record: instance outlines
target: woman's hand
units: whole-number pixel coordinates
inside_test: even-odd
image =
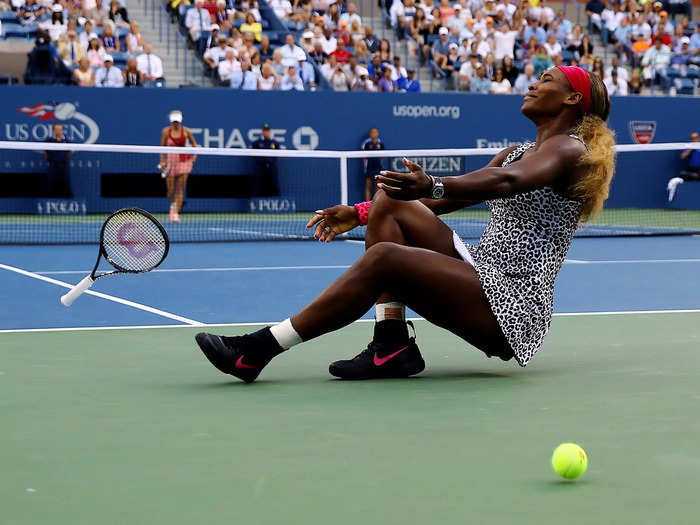
[[[376,177],[377,187],[385,191],[387,195],[395,199],[404,200],[414,200],[426,197],[429,197],[433,184],[433,178],[427,175],[421,166],[403,157],[403,163],[409,171],[409,173],[401,173],[390,171],[383,171]]]
[[[337,205],[330,208],[316,211],[316,215],[307,223],[306,228],[310,228],[316,225],[314,233],[314,237],[321,242],[329,242],[334,239],[337,235],[351,230],[359,225],[359,219],[357,211],[353,206],[341,205]]]

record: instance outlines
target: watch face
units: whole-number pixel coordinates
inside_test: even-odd
[[[433,190],[432,194],[432,198],[437,199],[441,199],[444,195],[445,191],[443,186],[436,186]]]

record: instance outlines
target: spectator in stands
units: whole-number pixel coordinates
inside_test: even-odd
[[[365,32],[365,36],[363,40],[370,54],[372,54],[379,50],[380,42],[377,38],[373,33],[373,28],[369,25],[364,28]]]
[[[567,19],[563,10],[557,10],[556,16],[554,20],[558,23],[559,27],[559,34],[564,36],[572,32],[573,27],[572,22]]]
[[[247,16],[249,12],[253,14],[255,20],[259,21],[262,19],[260,14],[259,9],[258,3],[254,0],[241,0],[240,5],[240,10],[235,13],[234,17],[239,19],[246,20]]]
[[[602,81],[605,76],[604,70],[604,66],[602,58],[596,56],[591,67],[591,73],[596,74]]]
[[[291,2],[288,0],[269,0],[268,4],[273,10],[275,14],[284,25],[290,29],[295,30],[302,29],[291,19],[292,11],[293,11]]]
[[[77,66],[80,60],[86,56],[86,51],[80,44],[76,30],[71,30],[67,32],[67,40],[63,43],[59,44],[57,51],[66,66],[71,67]]]
[[[544,45],[544,48],[548,56],[553,59],[553,58],[562,53],[562,48],[561,44],[557,41],[554,33],[550,33],[547,38],[547,40]]]
[[[500,28],[500,30],[495,32],[493,36],[494,44],[494,56],[496,60],[501,61],[506,56],[512,59],[514,56],[514,46],[516,38],[518,35],[518,31],[512,30],[509,24],[506,21]]]
[[[153,54],[152,45],[147,43],[144,47],[144,52],[137,57],[137,68],[143,75],[143,82],[146,87],[152,87],[162,80],[164,76],[162,61],[157,55]]]
[[[534,67],[530,62],[524,66],[524,71],[517,79],[514,86],[514,93],[523,95],[527,93],[529,85],[537,81],[537,78],[534,72]]]
[[[235,51],[230,47],[226,52],[224,60],[219,61],[217,67],[217,73],[219,80],[221,86],[230,86],[233,73],[242,71],[240,63],[236,58]]]
[[[136,57],[130,57],[127,61],[126,67],[122,73],[125,87],[142,87],[144,84],[144,77],[142,73],[138,70],[137,65],[137,61]]]
[[[125,40],[127,51],[130,55],[135,55],[143,52],[143,37],[139,30],[139,26],[138,22],[132,21],[130,24],[130,32],[126,35]]]
[[[379,53],[377,52],[372,56],[372,60],[368,66],[368,77],[375,85],[380,79],[382,77],[384,66],[381,61]]]
[[[675,19],[675,15],[681,14],[690,18],[692,17],[692,8],[690,0],[667,0],[669,8],[669,12],[672,18]]]
[[[82,87],[93,87],[95,82],[95,78],[94,71],[90,67],[90,63],[86,56],[79,60],[79,67],[73,71],[73,80],[76,85]]]
[[[284,91],[293,90],[304,91],[304,83],[299,75],[295,66],[288,66],[286,73],[282,79],[280,89]]]
[[[234,22],[234,16],[235,10],[227,8],[226,0],[217,0],[216,4],[217,8],[214,14],[214,21],[217,26],[227,32],[232,26]]]
[[[528,25],[522,31],[522,37],[524,41],[529,42],[533,36],[537,38],[538,44],[543,44],[546,40],[546,31],[541,27],[538,19],[531,16],[528,20]]]
[[[259,51],[255,44],[255,39],[252,33],[246,33],[243,38],[243,46],[238,49],[238,53],[239,57],[243,57],[247,56],[251,59],[257,55],[259,55]]]
[[[335,56],[337,61],[340,63],[347,63],[352,55],[345,48],[344,44],[342,40],[338,40],[336,50],[329,54],[332,56]]]
[[[629,74],[626,68],[620,66],[619,60],[617,57],[613,57],[611,61],[611,65],[605,69],[605,78],[610,77],[613,69],[616,69],[618,73],[618,77],[626,82],[630,81],[629,80]]]
[[[380,157],[368,157],[363,159],[365,180],[365,201],[371,201],[376,188],[374,180],[377,175],[384,169],[383,166],[384,159]],[[369,131],[369,137],[362,142],[361,151],[381,151],[386,149],[385,145],[380,137],[378,128],[372,127]]]
[[[253,35],[255,39],[255,41],[260,42],[262,34],[262,27],[261,23],[256,20],[253,14],[250,11],[246,16],[245,23],[241,25],[239,29],[244,36],[247,32]]]
[[[353,91],[359,91],[370,92],[374,91],[374,86],[373,82],[369,79],[368,70],[363,66],[359,66],[357,69],[357,77],[354,82],[351,89]]]
[[[358,42],[362,42],[364,37],[364,33],[361,26],[357,21],[358,20],[353,20],[350,24],[350,41],[352,46],[356,46]]]
[[[618,70],[614,68],[611,72],[611,76],[604,79],[603,81],[608,91],[608,95],[628,95],[628,89],[627,82],[621,78],[618,77]]]
[[[228,51],[233,51],[236,56],[238,54],[233,48],[229,46],[225,35],[219,34],[217,41],[217,46],[207,49],[203,56],[203,59],[207,66],[212,70],[216,70],[220,62],[224,60]]]
[[[113,58],[109,55],[104,55],[104,65],[98,69],[95,75],[95,87],[124,87],[124,81],[121,70],[113,65]]]
[[[587,2],[585,9],[586,13],[589,17],[589,27],[594,27],[600,32],[602,28],[602,21],[601,16],[606,6],[604,2],[600,0],[591,0]]]
[[[670,63],[671,53],[670,49],[667,45],[663,44],[661,39],[657,39],[652,47],[647,50],[644,55],[641,62],[643,69],[643,76],[648,86],[653,82],[660,81],[663,88],[667,87],[668,81],[666,74],[667,67]]]
[[[493,53],[489,52],[482,63],[484,67],[485,71],[485,76],[491,80],[493,80],[497,68],[495,60]]]
[[[509,81],[504,77],[502,68],[497,68],[496,70],[495,77],[491,85],[490,93],[495,94],[508,94],[512,93],[512,87]]]
[[[128,28],[130,24],[129,18],[125,7],[121,6],[119,0],[111,0],[110,4],[109,13],[109,18],[117,28]]]
[[[479,57],[475,52],[469,56],[469,61],[462,63],[459,72],[459,84],[458,88],[465,91],[469,90],[471,82],[476,76],[477,69],[482,65],[479,62]]]
[[[502,68],[504,76],[509,82],[513,88],[519,73],[518,69],[515,66],[512,58],[505,56],[502,63]]]
[[[258,90],[265,91],[278,89],[280,79],[275,73],[273,68],[270,63],[266,63],[262,65],[261,74],[258,78]]]
[[[203,0],[195,0],[195,7],[188,10],[185,19],[185,25],[189,31],[190,38],[195,42],[199,40],[201,33],[211,25],[211,16],[208,10],[204,9],[204,4]]]
[[[415,78],[416,76],[416,71],[413,69],[407,69],[407,76],[405,81],[399,83],[399,90],[403,92],[414,93],[421,93],[421,86],[419,80]],[[400,81],[403,79],[398,79]]]
[[[89,61],[91,67],[100,67],[103,65],[106,54],[98,38],[93,38],[89,41],[89,45],[87,50],[86,55]]]
[[[94,27],[92,21],[86,20],[84,25],[83,30],[79,35],[79,40],[84,49],[88,50],[89,46],[90,40],[95,39],[99,39],[98,34],[94,31]]]
[[[533,60],[533,65],[535,70],[535,74],[538,75],[542,72],[552,67],[552,60],[547,53],[546,49],[543,45],[539,45],[536,50]]]
[[[326,28],[322,30],[322,34],[319,38],[319,41],[322,43],[324,51],[325,52],[330,55],[336,49],[337,45],[337,40],[333,34],[331,28]]]
[[[314,47],[313,39],[314,35],[313,31],[306,29],[302,34],[301,40],[299,44],[302,49],[307,53],[311,53]]]
[[[628,85],[628,93],[631,95],[638,95],[642,94],[643,88],[643,84],[639,70],[635,68],[632,71]]]
[[[657,22],[652,28],[653,33],[657,35],[661,33],[672,34],[674,29],[672,22],[668,18],[668,13],[665,11],[660,11]],[[671,42],[665,41],[664,43],[667,45]]]
[[[601,14],[601,18],[604,30],[601,34],[601,38],[604,44],[607,43],[613,43],[617,42],[617,38],[613,34],[619,26],[626,15],[621,9],[620,3],[616,0],[613,0],[612,6],[608,3]]]
[[[380,42],[380,47],[378,52],[380,56],[381,61],[384,62],[390,63],[392,59],[391,44],[387,39],[382,39]]]
[[[361,26],[362,24],[362,20],[360,16],[356,11],[356,5],[352,2],[347,3],[347,11],[340,15],[340,19],[341,21],[345,20],[351,27],[354,20]]]
[[[369,53],[367,48],[363,40],[360,40],[356,42],[354,50],[354,56],[359,63],[366,64],[369,59]]]
[[[392,81],[397,82],[397,87],[401,84],[403,84],[407,77],[407,71],[401,64],[400,56],[396,55],[393,58],[393,62],[390,67],[391,71],[391,75]]]
[[[69,175],[71,151],[65,150],[63,151],[51,150],[43,152],[48,164],[47,177],[46,196],[58,198],[72,198],[72,193],[70,186],[70,175]],[[63,125],[57,121],[52,127],[52,136],[47,139],[47,142],[54,143],[68,143],[64,135]]]
[[[245,90],[257,90],[257,80],[258,76],[252,69],[250,61],[246,59],[241,60],[241,72],[233,72],[231,79],[231,87],[233,88]]]
[[[675,195],[678,186],[686,181],[692,181],[696,182],[700,181],[700,150],[687,149],[680,154],[680,160],[688,160],[688,165],[686,169],[681,171],[680,175],[669,180],[667,187],[668,193],[668,201],[671,202]],[[692,132],[690,138],[691,142],[700,142],[700,134],[697,132]]]
[[[340,21],[340,25],[336,32],[336,38],[338,42],[342,41],[345,46],[349,46],[352,42],[350,32],[346,21]]]
[[[272,49],[269,37],[267,35],[263,35],[260,42],[259,53],[261,61],[265,62],[272,59],[273,48]]]
[[[44,6],[35,0],[26,0],[26,3],[18,9],[17,16],[21,24],[28,25],[37,23],[41,16],[46,13]]]
[[[690,48],[692,52],[696,55],[700,54],[700,23],[696,23],[695,29],[694,33],[690,36]]]
[[[388,66],[387,68],[385,68],[381,77],[377,83],[377,91],[384,92],[393,92],[397,90],[397,86],[395,82],[391,78],[391,70]]]
[[[473,93],[479,93],[486,94],[490,92],[491,86],[491,80],[486,77],[485,73],[485,69],[482,65],[477,68],[477,73],[475,78],[470,81],[469,91]]]
[[[427,45],[425,51],[428,57],[432,57],[433,62],[437,68],[442,69],[447,65],[447,59],[449,52],[449,43],[448,39],[449,31],[447,27],[441,27],[439,30],[439,38],[433,45],[431,50]],[[438,71],[433,71],[434,76],[438,75]]]
[[[282,64],[286,67],[295,67],[301,59],[305,61],[306,55],[301,47],[297,46],[294,42],[294,36],[289,32],[285,37],[285,44],[282,48]]]
[[[331,55],[331,59],[333,67],[328,80],[332,87],[336,91],[349,91],[352,86],[352,78],[345,70],[342,65],[337,62],[335,55]]]
[[[693,57],[694,55],[690,49],[690,38],[683,36],[679,41],[679,45],[674,51],[674,53],[671,59],[671,64],[678,65],[688,65]]]
[[[120,50],[120,40],[114,34],[114,29],[112,24],[113,23],[109,22],[104,25],[103,30],[103,34],[99,38],[106,53],[119,52]]]
[[[218,46],[218,37],[221,33],[220,31],[220,27],[217,23],[210,26],[209,36],[199,39],[199,44],[198,49],[200,54],[203,55],[210,48]]]
[[[283,54],[281,47],[274,50],[271,64],[274,70],[276,75],[280,77],[284,75],[285,71],[285,67],[282,62]]]
[[[39,24],[39,28],[48,34],[52,42],[57,42],[60,35],[66,32],[66,24],[64,24],[63,15],[63,7],[59,4],[54,4],[51,9],[51,18],[40,23]]]
[[[328,59],[329,55],[324,52],[322,43],[320,41],[316,41],[312,50],[309,55],[316,63],[320,65],[324,63]]]
[[[298,67],[298,72],[306,89],[313,91],[317,88],[316,79],[316,72],[311,63],[305,60],[299,60]]]
[[[109,12],[107,8],[103,6],[103,0],[95,0],[95,6],[91,9],[87,10],[85,16],[93,21],[94,24],[98,26],[104,26],[105,22],[109,21]]]

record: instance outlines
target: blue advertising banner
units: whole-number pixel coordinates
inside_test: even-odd
[[[3,87],[5,103],[0,108],[0,140],[41,142],[49,138],[53,122],[63,123],[67,137],[71,142],[152,145],[158,144],[170,110],[179,109],[184,113],[184,124],[191,129],[199,145],[210,147],[244,148],[259,137],[264,123],[271,125],[273,137],[285,148],[304,150],[358,150],[370,127],[377,126],[388,149],[475,147],[504,147],[535,137],[535,126],[519,113],[522,96],[458,94],[404,94],[248,92],[217,89],[93,89],[53,86]],[[612,101],[611,127],[615,129],[618,143],[681,142],[697,127],[698,98],[616,97]],[[608,206],[664,207],[666,181],[681,169],[678,151],[621,155]],[[332,162],[282,159],[279,164],[281,189],[303,195],[297,204],[300,209],[319,204],[302,197],[318,190],[319,185],[331,185],[321,193],[323,197],[335,198],[338,168]],[[116,156],[80,154],[73,156],[71,176],[90,186],[73,190],[96,203],[95,179],[105,172],[154,172],[158,156],[137,162]],[[227,158],[197,161],[193,174],[245,175],[253,173],[252,160]],[[2,173],[35,173],[46,169],[41,154],[31,152],[3,153]],[[488,159],[481,157],[424,159],[432,173],[454,174],[481,167]],[[350,165],[350,200],[362,200],[363,182],[361,160]],[[390,159],[388,167],[396,167],[396,159]]]

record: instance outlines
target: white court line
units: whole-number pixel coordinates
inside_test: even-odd
[[[160,269],[153,270],[149,273],[193,272],[215,272],[238,271],[262,271],[273,270],[277,271],[282,270],[307,270],[330,269],[346,269],[350,267],[349,265],[306,265],[304,266],[271,266],[249,267],[223,267],[201,268],[182,268]],[[48,275],[71,274],[78,274],[89,273],[89,270],[59,270],[55,271],[36,271],[35,274]]]
[[[145,311],[184,323],[198,326],[204,324],[197,321],[155,308],[114,296],[90,290],[84,291],[84,293],[121,304]],[[70,289],[74,287],[71,284],[40,275],[36,273],[0,263],[0,268],[56,285]]]
[[[41,328],[27,329],[1,329],[0,333],[60,332],[65,331],[89,331],[122,330],[158,329],[167,328],[184,328],[189,326],[183,325],[142,325],[138,326],[125,326],[79,327]],[[700,313],[700,309],[678,309],[676,310],[654,310],[591,312],[576,312],[554,313],[553,317],[572,317],[624,315],[643,315],[666,314],[691,313]],[[225,323],[200,324],[199,326],[204,328],[221,327],[239,327],[269,325],[275,324],[281,321],[261,321],[257,322]],[[373,323],[375,319],[359,319],[354,323]],[[425,319],[418,317],[407,317],[406,320],[417,321],[425,321]]]
[[[159,269],[153,270],[152,273],[204,272],[232,272],[255,271],[275,271],[298,270],[342,269],[348,269],[351,265],[302,265],[300,266],[262,266],[240,267],[221,267],[199,268],[181,268]],[[566,259],[564,264],[641,264],[648,263],[652,264],[663,263],[693,263],[700,262],[700,259],[653,259],[645,260],[641,259],[633,260],[588,260]],[[64,275],[88,273],[89,270],[84,269],[82,270],[75,270],[35,271],[34,273],[42,275]]]
[[[690,258],[686,259],[643,259],[621,260],[579,260],[567,259],[565,262],[573,264],[647,264],[670,263],[693,263],[700,262],[700,258]]]

